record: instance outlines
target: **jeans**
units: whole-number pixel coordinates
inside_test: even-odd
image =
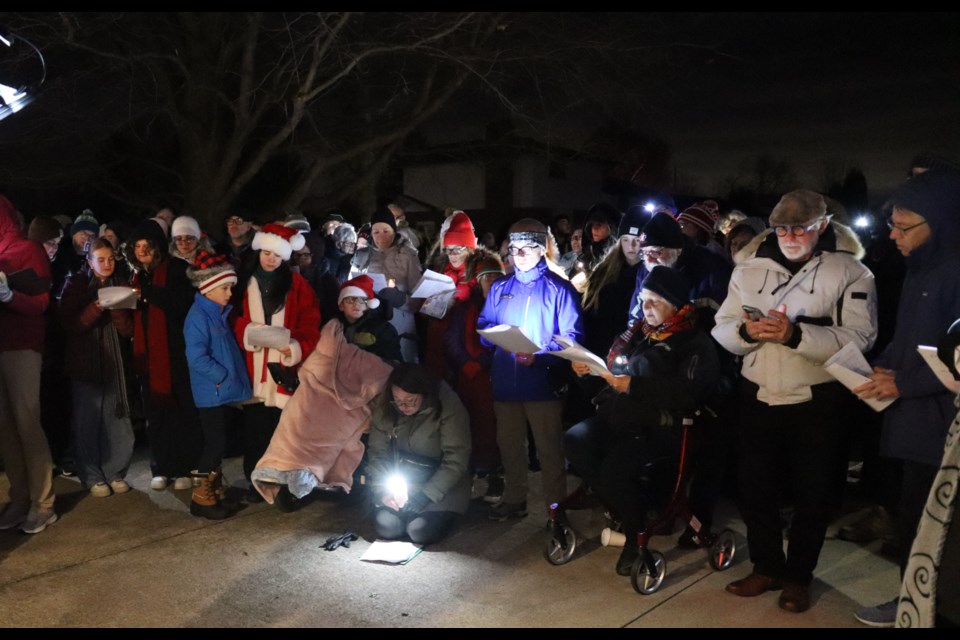
[[[78,475],[82,483],[88,488],[99,482],[108,483],[113,480],[125,478],[132,457],[134,446],[134,435],[129,416],[116,417],[117,392],[111,383],[106,386],[73,380],[72,384],[73,418]]]

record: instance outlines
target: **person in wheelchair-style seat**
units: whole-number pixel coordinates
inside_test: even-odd
[[[607,384],[594,399],[597,409],[596,415],[572,427],[565,435],[565,451],[570,463],[588,485],[622,520],[626,543],[615,567],[619,575],[630,575],[632,565],[638,554],[637,533],[644,528],[646,514],[654,498],[641,491],[641,479],[646,464],[658,458],[679,454],[682,433],[681,426],[682,417],[697,410],[717,384],[721,367],[713,342],[697,325],[694,307],[688,300],[690,287],[680,272],[668,267],[656,266],[645,280],[640,296],[644,316],[627,329],[614,343],[606,359],[611,373],[602,377]],[[582,377],[590,372],[587,366],[574,363],[574,371]]]

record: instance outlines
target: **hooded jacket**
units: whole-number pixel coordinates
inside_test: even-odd
[[[42,353],[44,346],[44,324],[43,314],[49,303],[50,262],[41,244],[23,237],[15,208],[9,200],[0,194],[0,271],[8,275],[24,269],[32,269],[47,285],[47,291],[36,295],[29,295],[13,289],[13,297],[8,303],[0,303],[0,352],[31,350]]]
[[[579,296],[570,283],[549,269],[546,259],[542,258],[539,263],[527,272],[515,271],[509,276],[498,279],[493,284],[477,322],[477,329],[486,329],[502,324],[520,327],[526,336],[540,347],[531,366],[522,365],[516,361],[513,354],[498,347],[495,349],[491,371],[494,400],[504,402],[557,400],[557,378],[551,375],[550,369],[565,373],[569,371],[569,364],[549,352],[561,349],[552,337],[556,334],[580,343],[582,334]],[[490,342],[480,339],[487,346],[492,346]]]
[[[915,350],[918,345],[935,346],[953,322],[960,317],[960,176],[950,172],[932,170],[908,181],[891,196],[891,202],[897,206],[913,211],[926,219],[931,231],[931,238],[905,258],[907,269],[902,288],[893,338],[873,364],[895,371],[900,398],[884,411],[880,448],[881,455],[937,466],[941,460],[946,434],[956,411],[953,405],[953,395],[945,389]]]
[[[759,387],[757,399],[769,405],[798,404],[812,399],[811,386],[835,381],[821,365],[847,343],[852,343],[862,352],[867,351],[876,339],[877,325],[876,289],[873,274],[860,261],[864,250],[852,230],[834,221],[821,236],[811,258],[794,275],[775,258],[781,255],[776,235],[769,230],[759,235],[737,255],[738,263],[731,276],[728,294],[716,315],[712,334],[720,345],[735,355],[743,356],[742,375]],[[787,316],[801,333],[799,343],[794,347],[780,344],[748,341],[740,330],[744,322],[742,305],[753,306],[765,311],[785,304]]]

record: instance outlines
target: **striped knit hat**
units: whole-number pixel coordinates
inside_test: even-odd
[[[192,284],[199,289],[200,294],[205,294],[224,284],[236,284],[238,279],[234,268],[225,255],[220,255],[201,249],[197,253],[193,266],[188,268],[187,274]]]

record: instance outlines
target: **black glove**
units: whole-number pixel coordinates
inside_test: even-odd
[[[392,308],[398,308],[403,306],[407,300],[407,294],[394,287],[385,287],[378,292],[377,296],[390,304]]]
[[[342,546],[349,549],[351,542],[357,540],[359,536],[351,532],[347,531],[342,534],[333,536],[327,539],[322,546],[326,551],[333,551]]]
[[[401,513],[406,516],[414,516],[425,510],[432,502],[422,491],[419,491],[409,497],[403,508],[401,509]]]

